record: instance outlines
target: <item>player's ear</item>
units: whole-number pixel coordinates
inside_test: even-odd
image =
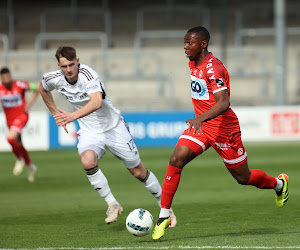
[[[208,41],[206,40],[202,40],[202,46],[203,48],[207,48],[208,46]]]
[[[77,63],[79,63],[79,58],[77,58]]]

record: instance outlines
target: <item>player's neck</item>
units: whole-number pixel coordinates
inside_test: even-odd
[[[195,61],[195,66],[199,66],[200,65],[204,62],[206,58],[209,53],[208,50],[204,50],[206,51],[203,51]]]
[[[66,76],[65,79],[69,84],[74,85],[77,83],[78,77],[77,75],[77,77],[73,79],[68,79]]]

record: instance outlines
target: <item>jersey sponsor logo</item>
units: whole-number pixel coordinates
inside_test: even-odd
[[[205,80],[203,79],[196,78],[196,77],[191,75],[191,90],[192,98],[200,100],[207,100],[209,99],[209,95],[207,85]]]
[[[209,75],[209,79],[215,79],[214,72],[214,70],[212,66],[213,64],[212,65],[213,58],[211,58],[208,62],[206,66],[207,70],[208,68],[207,72]]]
[[[95,85],[89,86],[86,88],[87,91],[91,89],[95,89],[99,87],[97,84],[93,84]]]
[[[16,95],[3,96],[2,95],[0,99],[3,106],[4,107],[5,107],[9,108],[18,106],[22,105],[21,95],[20,94],[16,94]]]
[[[212,142],[212,144],[213,144],[219,149],[224,150],[228,150],[230,146],[231,145],[226,143]]]
[[[220,78],[216,79],[217,88],[218,87],[224,86],[224,83],[222,78]]]

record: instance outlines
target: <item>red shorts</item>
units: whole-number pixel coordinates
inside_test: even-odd
[[[241,134],[240,130],[227,132],[221,133],[217,135],[209,131],[205,131],[202,135],[197,133],[193,136],[193,128],[189,134],[187,128],[180,137],[178,141],[176,146],[184,145],[190,148],[195,154],[197,156],[212,146],[222,158],[225,164],[228,169],[234,169],[244,164],[247,160],[247,155],[241,140]]]
[[[7,124],[10,130],[11,129],[12,129],[16,131],[17,131],[20,135],[23,128],[24,128],[28,121],[28,114],[26,113],[25,113],[18,115],[14,120],[8,121],[7,120]]]

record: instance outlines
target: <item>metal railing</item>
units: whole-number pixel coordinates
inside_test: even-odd
[[[138,9],[136,17],[136,32],[140,32],[145,30],[145,14],[148,13],[153,13],[157,16],[158,13],[162,13],[165,14],[166,20],[171,23],[173,17],[175,17],[174,13],[176,12],[189,14],[194,13],[198,15],[193,18],[201,17],[201,22],[209,31],[210,27],[210,12],[208,8],[206,8],[202,5],[192,5],[188,4],[182,5],[168,4],[164,4],[166,5],[148,5],[141,7],[143,8]],[[159,30],[159,27],[154,30]]]
[[[258,36],[262,37],[265,36],[275,36],[276,32],[276,31],[275,27],[252,28],[243,28],[243,14],[241,10],[237,10],[235,13],[235,32],[234,43],[236,47],[242,47],[243,43],[243,38],[248,37],[253,37]],[[287,27],[286,30],[287,35],[292,36],[296,35],[300,35],[300,27]]]
[[[2,41],[3,45],[3,53],[2,57],[3,55],[4,64],[7,65],[8,65],[8,61],[9,47],[9,40],[7,35],[5,34],[1,34],[0,32],[0,40]]]
[[[60,15],[64,15],[64,19],[66,14],[69,14],[74,25],[76,24],[76,20],[78,20],[80,14],[82,15],[84,14],[89,16],[93,15],[96,18],[102,17],[104,21],[104,32],[106,33],[107,37],[108,46],[112,46],[112,31],[111,14],[109,10],[108,9],[96,8],[84,8],[75,6],[72,8],[48,8],[43,11],[40,15],[40,33],[46,33],[47,25],[47,17],[49,16]]]
[[[172,95],[168,96],[165,89],[169,88],[173,90],[168,92],[172,94],[175,90],[175,85],[173,81],[172,76],[162,73],[162,60],[161,56],[154,52],[150,51],[145,51],[141,54],[137,54],[135,50],[132,52],[118,52],[118,61],[124,59],[127,61],[132,60],[133,69],[125,73],[120,73],[114,68],[109,68],[108,66],[110,58],[115,58],[114,55],[109,52],[107,52],[105,56],[106,60],[102,62],[102,69],[100,70],[103,74],[99,76],[105,83],[108,87],[110,81],[140,81],[140,84],[143,84],[143,81],[154,81],[156,84],[156,98],[167,97],[167,103],[170,109],[173,109],[175,105],[175,101]],[[151,73],[147,72],[140,67],[136,68],[137,65],[140,65],[143,58],[146,58],[154,63],[154,69]],[[91,65],[95,65],[95,68],[100,68],[97,62],[99,58],[103,58],[102,54],[94,54],[91,58]]]
[[[7,17],[8,23],[8,32],[9,48],[11,49],[15,49],[15,30],[14,15],[13,11],[12,11],[9,9],[0,9],[0,15],[5,16]]]

